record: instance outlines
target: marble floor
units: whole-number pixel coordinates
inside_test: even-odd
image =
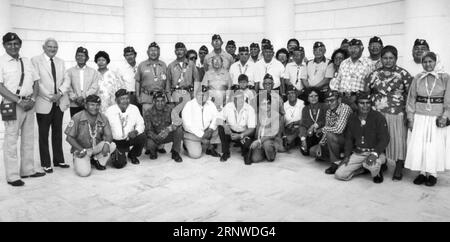
[[[279,154],[275,163],[262,163],[245,166],[238,155],[234,154],[228,162],[220,163],[218,159],[205,156],[198,160],[193,160],[183,156],[184,162],[179,164],[172,161],[168,154],[162,155],[155,162],[142,155],[140,165],[128,164],[122,171],[110,167],[105,171],[96,171],[88,178],[77,177],[71,169],[56,169],[54,173],[41,178],[27,179],[25,187],[15,188],[7,185],[5,181],[3,163],[0,161],[0,221],[228,221],[398,221],[450,221],[450,173],[441,174],[437,186],[431,188],[412,184],[415,174],[406,172],[403,181],[392,182],[391,178],[394,164],[390,164],[383,184],[374,184],[368,176],[358,177],[349,182],[338,181],[324,173],[327,165],[302,156],[296,149],[289,154]],[[3,140],[3,127],[0,123],[0,144]],[[36,148],[35,156],[38,163],[39,157]],[[70,155],[66,153],[66,159],[70,161]],[[0,156],[3,161],[2,152],[0,147]],[[64,148],[68,152],[67,143]]]

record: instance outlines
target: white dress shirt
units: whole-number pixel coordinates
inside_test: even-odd
[[[84,72],[87,66],[88,65],[84,65],[83,68],[80,68],[79,65],[76,65],[76,67],[79,71],[80,83],[80,90],[83,91],[84,91]]]
[[[255,82],[259,82],[260,84],[260,88],[263,89],[263,84],[264,76],[268,73],[272,75],[274,79],[274,84],[273,88],[275,89],[279,87],[280,85],[280,78],[282,78],[285,71],[285,68],[282,63],[274,58],[273,58],[271,62],[270,63],[266,63],[264,59],[259,60],[256,64],[255,67]]]
[[[230,73],[232,81],[232,85],[239,85],[238,78],[241,74],[244,74],[248,76],[249,85],[254,85],[254,68],[255,64],[253,62],[249,61],[244,65],[242,65],[241,60],[237,62],[233,63],[230,68]]]
[[[302,118],[302,111],[304,107],[303,101],[299,99],[297,99],[295,106],[291,106],[288,101],[284,103],[285,115],[286,125],[287,125],[294,122],[300,121]]]
[[[138,65],[137,64],[133,67],[127,62],[126,61],[118,68],[117,68],[116,72],[119,77],[123,82],[125,85],[126,90],[130,92],[135,92],[135,81],[136,83],[135,77],[137,70]]]
[[[105,113],[106,117],[107,117],[111,127],[112,131],[113,139],[116,140],[123,140],[127,139],[129,133],[135,130],[140,134],[144,133],[145,127],[144,120],[140,113],[138,108],[134,105],[130,104],[124,113],[122,112],[117,104],[115,104],[107,109]]]
[[[219,113],[214,103],[209,100],[202,106],[196,101],[198,100],[194,98],[194,99],[186,103],[185,107],[183,108],[182,113],[183,127],[185,131],[193,134],[200,138],[204,135],[204,131],[209,128],[215,130],[217,127],[217,120]]]
[[[241,133],[248,129],[256,128],[256,116],[255,111],[249,104],[245,103],[239,112],[237,110],[234,103],[231,102],[226,105],[222,111],[222,118],[231,129],[235,132]]]
[[[297,90],[301,90],[304,88],[303,85],[302,80],[306,80],[307,78],[307,71],[306,67],[307,66],[302,63],[301,65],[297,65],[295,62],[291,62],[286,65],[286,69],[283,78],[288,79],[292,85],[296,87]]]

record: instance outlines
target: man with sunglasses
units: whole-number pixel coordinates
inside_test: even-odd
[[[239,61],[231,65],[230,69],[230,73],[232,81],[232,86],[234,90],[238,89],[239,84],[239,80],[238,79],[240,75],[244,74],[248,77],[248,81],[251,89],[253,85],[254,87],[254,66],[255,64],[250,61],[249,62],[250,55],[249,48],[247,47],[239,47]]]
[[[387,161],[383,153],[389,143],[390,137],[386,120],[381,113],[372,109],[371,96],[367,93],[360,93],[357,98],[358,107],[358,111],[352,114],[349,120],[348,126],[345,133],[345,157],[335,174],[335,178],[340,180],[347,181],[360,174],[365,173],[365,169],[369,170],[373,178],[374,183],[383,183],[383,170],[380,166]]]

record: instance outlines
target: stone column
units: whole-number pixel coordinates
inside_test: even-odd
[[[124,32],[125,46],[133,46],[138,53],[138,59],[141,60],[148,58],[146,52],[149,44],[155,40],[154,10],[153,8],[154,0],[124,0]]]
[[[11,19],[10,11],[11,13],[11,7],[10,0],[1,0],[0,3],[0,37],[7,33],[7,32],[11,31],[11,22],[10,17]]]
[[[295,33],[295,7],[294,0],[265,0],[265,17],[264,21],[265,31],[265,37],[271,40],[274,47],[275,51],[281,48],[286,48],[286,43],[289,39],[294,37]]]
[[[415,0],[405,0],[405,35],[403,48],[405,59],[412,59],[411,52],[415,39],[419,38],[427,40],[430,46],[431,51],[436,52],[439,56],[446,72],[450,71],[450,46],[449,42],[450,38],[450,1],[446,0],[433,0],[429,1]]]

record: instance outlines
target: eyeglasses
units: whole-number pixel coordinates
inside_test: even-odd
[[[190,60],[197,60],[197,57],[193,56],[188,59]]]
[[[314,98],[319,96],[318,95],[309,95],[310,98]]]

